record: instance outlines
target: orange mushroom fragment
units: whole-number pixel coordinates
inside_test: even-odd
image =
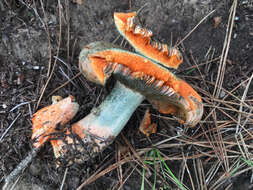
[[[150,113],[148,108],[145,112],[145,114],[140,125],[139,130],[144,134],[149,137],[152,134],[157,132],[157,125],[155,123],[151,123],[151,118]]]
[[[62,158],[65,153],[66,153],[66,149],[67,144],[71,144],[73,144],[73,139],[68,137],[69,134],[70,136],[70,134],[69,130],[66,130],[64,136],[66,136],[62,138],[64,138],[64,142],[62,139],[50,140],[50,142],[53,148],[53,152],[56,159],[57,161],[56,164],[57,168],[60,164],[60,160],[57,160],[57,159]],[[69,163],[67,164],[71,164],[73,163]],[[66,141],[67,143],[66,145]]]
[[[70,96],[55,103],[49,106],[43,108],[38,111],[34,114],[32,119],[33,127],[33,131],[32,138],[35,142],[33,144],[35,148],[39,148],[40,147],[50,138],[50,134],[54,133],[57,126],[58,125],[64,125],[70,121],[75,115],[79,109],[79,105],[75,102],[74,101],[74,97],[70,95]]]
[[[54,136],[50,134],[53,133],[58,125],[63,125],[70,121],[78,111],[79,105],[74,101],[74,97],[70,95],[70,96],[64,99],[59,96],[53,96],[52,98],[53,104],[49,106],[43,108],[36,112],[33,116],[32,120],[33,126],[33,131],[32,138],[34,141],[32,150],[28,154],[16,167],[5,179],[3,189],[8,190],[6,189],[11,189],[14,187],[13,184],[16,179],[32,161],[36,156],[40,149],[47,140],[52,136]]]
[[[124,13],[119,13],[115,12],[114,14],[114,18],[115,24],[118,30],[123,37],[134,47],[136,51],[148,58],[164,66],[165,67],[170,68],[177,69],[178,67],[182,62],[183,61],[181,53],[179,52],[177,48],[172,48],[165,44],[162,44],[151,39],[152,35],[151,31],[143,28],[139,25],[135,24],[135,22],[136,12]]]

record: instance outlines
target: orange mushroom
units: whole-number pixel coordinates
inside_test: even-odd
[[[91,113],[76,123],[72,125],[71,130],[73,134],[82,139],[82,143],[74,140],[76,139],[68,135],[65,140],[57,144],[58,157],[64,157],[65,161],[73,158],[73,156],[68,156],[73,152],[78,155],[83,155],[74,160],[80,162],[88,159],[104,149],[111,143],[123,128],[135,110],[144,99],[147,99],[159,112],[173,115],[177,117],[181,123],[191,127],[195,126],[202,117],[203,109],[202,101],[199,95],[191,86],[181,79],[177,77],[166,68],[154,62],[143,56],[125,50],[115,45],[104,42],[93,42],[86,46],[81,52],[79,58],[79,68],[86,78],[100,85],[105,85],[111,76],[117,81],[115,86],[111,92],[100,106],[91,111]],[[154,128],[150,122],[149,114],[147,113],[143,121],[143,131],[148,135],[155,130],[148,131],[148,125]],[[68,162],[72,164],[72,159]]]
[[[175,48],[170,48],[165,44],[161,44],[152,40],[152,32],[143,28],[135,23],[136,12],[130,13],[115,13],[114,16],[116,26],[119,31],[140,54],[136,54],[125,50],[115,45],[104,42],[94,42],[86,46],[81,52],[79,58],[79,67],[84,76],[89,80],[104,86],[111,76],[118,81],[112,91],[106,98],[102,104],[81,120],[71,126],[71,130],[67,130],[64,139],[54,140],[50,140],[56,157],[65,158],[68,162],[68,155],[71,155],[72,150],[80,154],[72,160],[81,162],[101,151],[109,145],[120,132],[130,118],[132,114],[143,100],[146,99],[161,113],[171,114],[177,117],[180,122],[191,127],[195,126],[201,119],[203,112],[203,106],[201,98],[195,90],[187,83],[173,74],[169,69],[176,69],[183,61],[180,52]],[[33,125],[33,132],[34,148],[28,155],[5,180],[5,186],[8,186],[19,173],[29,164],[40,148],[50,137],[55,131],[58,125],[65,125],[75,115],[78,110],[78,104],[73,101],[73,96],[68,97],[35,113],[32,119]],[[146,130],[147,126],[151,124],[148,111],[145,115],[142,126],[144,132],[148,135],[154,131],[153,127],[150,131]]]
[[[115,45],[104,42],[94,42],[85,47],[80,54],[79,61],[79,66],[82,73],[90,80],[99,84],[105,85],[108,79],[111,75],[123,84],[132,89],[140,93],[157,109],[162,113],[174,115],[184,122],[185,125],[194,127],[202,117],[203,109],[202,101],[199,95],[188,83],[177,77],[166,68],[140,55],[125,50]]]
[[[111,93],[102,104],[88,115],[71,127],[71,132],[67,131],[65,139],[61,140],[51,141],[54,148],[55,157],[59,158],[64,157],[74,150],[84,155],[82,161],[99,152],[109,145],[122,129],[134,111],[143,100],[147,99],[159,112],[174,115],[182,124],[192,127],[196,125],[202,117],[203,111],[202,100],[196,91],[187,83],[170,72],[170,68],[177,68],[182,61],[181,53],[176,49],[170,49],[167,45],[161,44],[157,44],[158,48],[153,46],[151,40],[152,32],[142,28],[134,23],[134,18],[137,13],[115,13],[114,16],[116,25],[123,36],[133,44],[134,48],[146,56],[130,52],[110,43],[102,42],[95,42],[91,43],[84,48],[80,54],[79,59],[79,66],[80,70],[87,79],[98,84],[105,85],[111,76],[118,81]],[[148,131],[148,125],[155,126],[150,123],[149,113],[146,112],[142,125],[141,130],[148,135],[155,130]],[[74,135],[82,140],[82,143],[76,141]]]
[[[51,140],[56,157],[64,157],[74,150],[82,154],[82,158],[77,158],[77,160],[85,160],[99,152],[109,145],[119,133],[125,125],[135,110],[144,99],[147,99],[160,113],[171,114],[178,118],[181,123],[191,127],[195,126],[201,118],[203,113],[203,107],[201,98],[195,90],[187,83],[170,72],[170,68],[176,69],[182,61],[181,53],[176,48],[170,48],[166,45],[152,42],[152,32],[142,28],[134,23],[136,13],[115,13],[114,16],[116,25],[119,31],[134,47],[139,52],[145,56],[130,52],[110,43],[102,42],[93,42],[86,46],[81,52],[79,58],[79,67],[84,76],[89,80],[104,86],[111,76],[118,81],[110,94],[100,106],[92,111],[90,114],[72,126],[70,131],[67,130],[65,139],[57,140]],[[67,98],[40,110],[33,117],[33,131],[34,147],[38,149],[49,139],[51,134],[55,132],[57,125],[64,125],[74,116],[78,109],[78,104],[73,102],[73,96]],[[152,125],[147,111],[144,118],[142,127],[147,135],[154,131],[145,131],[148,125]]]

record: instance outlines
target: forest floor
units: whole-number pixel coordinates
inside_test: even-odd
[[[101,40],[121,44],[123,37],[116,40],[119,35],[113,20],[113,13],[137,11],[141,8],[140,15],[142,23],[145,27],[152,30],[155,38],[161,42],[174,45],[184,39],[178,46],[185,60],[175,74],[190,83],[202,97],[204,104],[204,114],[200,123],[194,128],[188,129],[175,122],[170,115],[163,115],[151,108],[150,104],[145,101],[138,108],[114,143],[95,158],[81,164],[75,164],[68,168],[62,167],[57,168],[51,145],[47,143],[38,154],[31,164],[20,176],[14,190],[31,189],[70,189],[124,189],[128,190],[151,189],[242,189],[253,189],[252,179],[253,163],[252,157],[253,141],[253,118],[251,113],[253,109],[253,87],[250,83],[252,78],[253,66],[253,0],[181,0],[156,0],[109,0],[58,1],[38,0],[2,0],[0,6],[0,183],[4,183],[5,178],[26,156],[32,147],[32,128],[31,117],[38,109],[51,104],[52,94],[66,97],[71,94],[81,106],[79,112],[71,122],[76,122],[86,115],[103,101],[107,94],[107,90],[86,80],[83,76],[79,75],[78,58],[81,49],[88,43]],[[139,132],[138,128],[146,108],[150,108],[153,121],[158,124],[158,132],[147,137]],[[126,154],[119,155],[122,147],[126,149]],[[126,48],[131,49],[130,44],[124,43]]]

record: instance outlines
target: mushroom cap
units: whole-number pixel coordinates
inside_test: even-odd
[[[136,24],[132,23],[132,27],[133,28],[129,27],[129,19],[133,19],[133,21],[136,16],[136,12],[124,13],[115,12],[114,15],[114,20],[116,27],[121,35],[134,47],[137,52],[154,61],[164,66],[165,67],[170,68],[177,69],[178,67],[183,61],[182,55],[178,49],[174,47],[169,47],[169,46],[165,44],[161,44],[158,42],[152,42],[152,32],[149,30],[145,29],[138,25],[138,31],[135,30]]]
[[[79,68],[86,78],[98,84],[105,85],[108,78],[112,76],[119,81],[128,87],[144,95],[149,102],[161,113],[172,114],[184,122],[185,125],[194,126],[201,119],[203,111],[203,107],[201,98],[195,90],[191,86],[181,79],[177,77],[167,69],[168,68],[155,63],[143,56],[127,51],[109,43],[103,42],[93,42],[85,47],[80,53],[79,62]]]
[[[79,105],[75,102],[74,101],[74,97],[70,95],[69,97],[63,99],[58,102],[51,105],[43,108],[38,111],[33,115],[32,120],[33,126],[33,130],[32,139],[36,141],[33,143],[34,147],[38,148],[44,144],[50,137],[49,135],[54,132],[58,124],[63,125],[67,123],[74,117],[77,112],[79,108]]]
[[[103,69],[106,64],[104,63],[97,64],[98,61],[99,63],[99,60],[95,61],[90,61],[88,56],[104,50],[109,49],[115,48],[119,48],[118,46],[105,42],[100,41],[98,42],[94,42],[89,44],[84,47],[80,53],[79,58],[79,69],[86,78],[92,82],[97,83],[95,84],[105,85],[105,84],[107,80],[110,76],[110,73],[105,73]]]

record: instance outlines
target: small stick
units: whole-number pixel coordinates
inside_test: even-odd
[[[41,147],[37,148],[33,148],[28,154],[18,165],[5,179],[5,185],[3,186],[3,190],[7,190],[11,188],[10,187],[17,178],[18,175],[20,175],[20,173],[24,171],[31,162],[34,159],[41,148]]]
[[[60,190],[62,190],[65,182],[68,171],[68,168],[66,168],[64,174],[64,175],[61,186],[60,185]]]

